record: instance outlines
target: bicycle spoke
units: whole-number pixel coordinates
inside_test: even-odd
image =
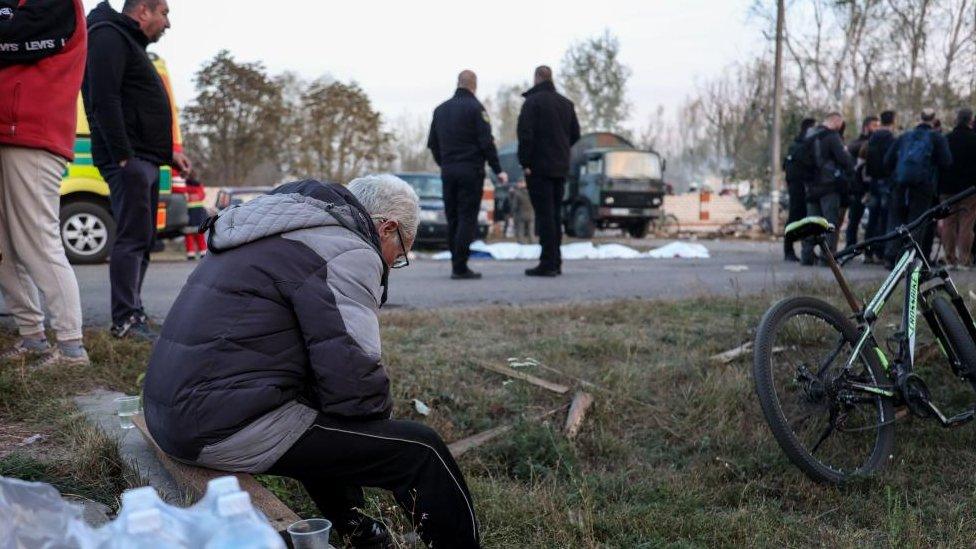
[[[817,373],[817,378],[822,379],[824,374],[833,362],[843,349],[846,343],[845,339],[841,337],[835,349],[821,366]]]
[[[834,430],[834,424],[830,423],[820,436],[817,441],[811,449],[810,452],[812,455],[816,453],[820,446],[830,435]]]

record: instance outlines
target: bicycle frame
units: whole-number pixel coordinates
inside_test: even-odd
[[[906,248],[894,268],[868,303],[862,307],[852,292],[840,267],[826,245],[826,239],[821,237],[818,243],[854,314],[858,325],[858,338],[844,369],[845,374],[853,373],[855,363],[864,352],[874,352],[892,385],[883,385],[844,380],[842,387],[853,391],[886,398],[902,399],[914,412],[919,413],[917,408],[912,408],[912,400],[919,394],[908,394],[910,389],[922,391],[923,410],[939,419],[945,427],[970,419],[961,417],[947,418],[929,401],[924,383],[915,373],[917,320],[920,313],[930,327],[943,353],[949,359],[954,375],[961,376],[964,371],[963,365],[950,344],[946,334],[929,304],[929,297],[937,291],[944,291],[972,336],[976,341],[976,323],[945,269],[932,269],[920,246],[911,233],[905,230]],[[875,339],[873,328],[881,312],[903,280],[906,288],[900,330],[897,335],[898,354],[890,360]],[[833,359],[821,368],[826,370]]]

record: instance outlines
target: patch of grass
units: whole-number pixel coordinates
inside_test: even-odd
[[[976,490],[970,471],[976,440],[972,427],[949,431],[916,419],[899,423],[893,459],[881,474],[840,488],[815,485],[790,464],[771,437],[754,396],[750,356],[724,367],[709,363],[708,357],[752,339],[757,321],[776,295],[660,302],[636,300],[600,304],[390,312],[383,315],[384,358],[393,382],[396,416],[426,422],[450,442],[503,423],[516,425],[509,434],[464,456],[460,462],[472,491],[486,547],[620,547],[770,545],[970,546],[976,521],[971,510]],[[148,351],[144,346],[114,342],[99,334],[90,335],[95,365],[77,372],[29,373],[15,366],[0,370],[0,419],[35,425],[73,423],[65,398],[98,385],[134,393]],[[126,486],[125,471],[96,465],[113,459],[84,444],[77,428],[50,438],[56,455],[82,454],[61,462],[25,461],[17,454],[0,461],[0,473],[56,480],[66,489],[83,490],[66,482],[71,479],[94,481],[87,493],[102,501]],[[530,373],[574,386],[580,378],[602,386],[578,438],[571,443],[561,436],[562,415],[541,424],[521,418],[561,405],[568,399],[518,381],[510,381],[481,367],[487,364],[505,364],[510,357],[535,357],[542,365],[522,367]],[[972,400],[971,388],[946,376],[938,354],[931,353],[923,375],[951,402],[962,405]],[[315,506],[296,482],[275,477],[261,479],[302,515],[316,516]],[[399,535],[411,529],[387,495],[369,490],[367,512],[388,521]],[[834,289],[797,286],[788,291],[836,296]],[[431,406],[430,416],[419,416],[410,402],[416,397]],[[897,323],[898,302],[891,303],[887,319]]]

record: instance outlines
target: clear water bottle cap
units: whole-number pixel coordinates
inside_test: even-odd
[[[227,517],[251,512],[253,509],[251,505],[250,495],[246,492],[239,492],[221,496],[217,501],[217,514],[222,517]]]
[[[136,509],[155,504],[159,499],[155,489],[149,486],[139,488],[126,491],[122,494],[121,501],[124,508]]]
[[[132,512],[127,516],[126,529],[129,534],[135,535],[154,532],[160,530],[163,524],[162,515],[159,509],[153,508]]]
[[[238,480],[236,476],[222,476],[209,481],[207,485],[207,494],[223,495],[240,491],[240,488]]]

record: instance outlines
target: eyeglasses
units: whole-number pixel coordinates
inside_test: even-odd
[[[401,254],[395,258],[390,267],[392,269],[397,269],[407,267],[409,264],[409,260],[408,255],[400,229],[398,222],[396,228],[399,243],[400,241],[401,248]]]
[[[398,238],[401,248],[401,254],[396,257],[390,266],[391,269],[400,269],[409,265],[409,260],[408,255],[402,235],[399,222],[397,222],[396,229]],[[389,221],[388,218],[381,216],[371,216],[372,219],[382,222]]]

